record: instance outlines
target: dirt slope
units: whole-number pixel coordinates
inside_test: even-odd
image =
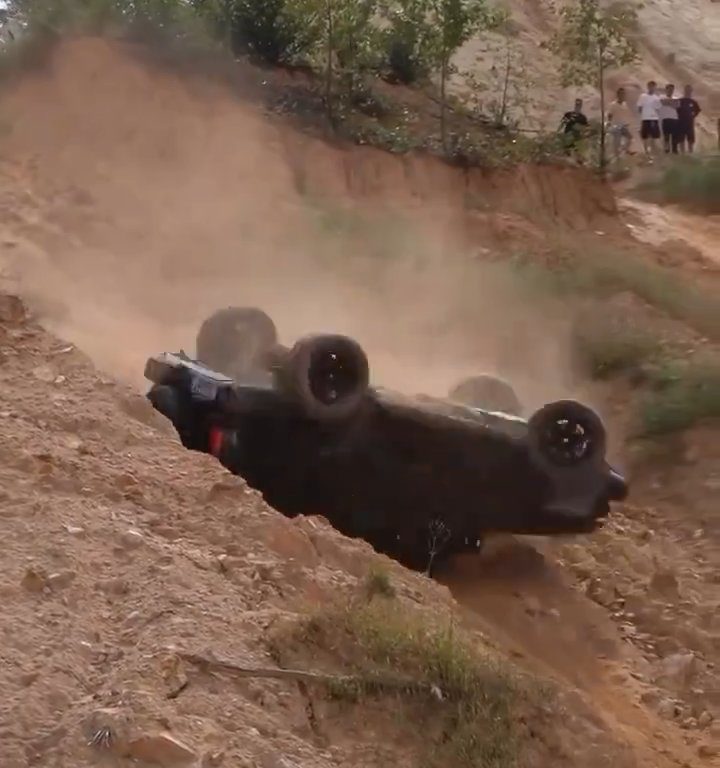
[[[366,574],[373,557],[365,544],[346,541],[319,521],[289,521],[265,507],[258,496],[208,458],[183,451],[166,423],[150,411],[142,396],[97,374],[81,352],[23,321],[2,323],[0,429],[2,450],[0,516],[4,546],[2,580],[3,688],[7,694],[0,712],[4,767],[13,768],[30,765],[93,766],[104,746],[87,744],[104,727],[112,733],[111,753],[143,756],[147,747],[161,764],[277,766],[387,765],[388,754],[359,737],[334,744],[321,717],[309,722],[302,689],[292,682],[235,684],[226,676],[198,677],[181,653],[211,654],[261,666],[270,664],[263,636],[274,623],[348,592]],[[585,694],[597,692],[584,684],[592,678],[608,696],[591,716],[592,697],[574,693],[572,732],[553,716],[547,725],[539,765],[607,765],[691,765],[691,755],[669,728],[634,710],[632,689],[624,681],[603,680],[612,664],[585,668],[576,683]],[[436,616],[458,608],[442,587],[386,563],[398,592]],[[565,605],[559,616],[571,628],[588,610]],[[3,317],[18,316],[17,306],[3,297]],[[559,676],[550,657],[541,673]],[[375,735],[381,742],[394,737],[391,728]],[[581,651],[578,670],[592,655]]]
[[[204,752],[207,766],[217,763],[259,765],[356,765],[347,754],[332,753],[315,743],[293,685],[235,686],[228,681],[196,680],[174,700],[162,675],[173,655],[170,647],[268,664],[260,638],[273,620],[309,601],[329,600],[331,591],[343,590],[361,575],[369,548],[346,543],[326,529],[307,522],[292,523],[269,510],[238,480],[230,478],[209,458],[188,455],[139,396],[100,377],[78,351],[23,322],[2,325],[2,430],[3,640],[4,649],[2,726],[3,766],[96,764],[87,743],[96,727],[111,727],[115,740],[170,731],[186,745],[195,763]],[[445,599],[440,588],[406,574],[399,578],[417,593],[419,601]],[[17,308],[3,297],[4,317]]]
[[[45,327],[72,341],[92,359],[35,326],[4,324],[0,337],[1,525],[8,552],[3,573],[6,699],[0,724],[6,767],[94,765],[97,753],[85,746],[90,729],[107,721],[135,736],[169,730],[188,746],[196,765],[270,766],[410,764],[421,743],[396,737],[376,711],[356,710],[354,717],[371,719],[377,735],[360,734],[342,717],[319,718],[295,683],[237,684],[223,675],[199,676],[164,649],[169,645],[267,664],[263,634],[276,617],[286,618],[357,588],[374,558],[367,546],[345,541],[317,521],[287,522],[206,457],[187,454],[138,394],[145,356],[160,349],[190,347],[199,318],[222,302],[258,302],[274,314],[283,336],[331,326],[358,336],[370,352],[374,378],[405,389],[443,392],[459,375],[480,369],[523,371],[517,382],[529,404],[567,393],[567,318],[531,308],[491,271],[466,267],[468,250],[482,256],[542,242],[558,229],[579,238],[587,228],[620,238],[611,195],[580,173],[519,172],[511,176],[465,175],[419,158],[405,162],[364,150],[344,152],[293,132],[219,87],[149,69],[124,48],[99,41],[76,41],[57,50],[49,69],[25,77],[3,94],[2,109],[9,131],[3,140],[0,197],[2,283],[25,294]],[[654,490],[663,515],[631,508],[598,540],[549,546],[545,560],[523,547],[484,565],[459,563],[442,578],[454,593],[386,563],[402,598],[433,615],[455,614],[537,674],[553,679],[567,692],[566,710],[532,726],[541,743],[533,766],[712,766],[717,735],[717,551],[711,491],[718,467],[696,460],[687,469],[701,493],[688,507]],[[668,562],[679,583],[657,595],[655,590]],[[711,536],[694,537],[701,514]],[[387,211],[405,216],[399,233]],[[697,437],[699,446],[712,444],[713,431]],[[177,691],[182,674],[192,678],[188,689]]]

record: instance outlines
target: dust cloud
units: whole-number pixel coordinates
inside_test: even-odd
[[[144,389],[142,371],[147,355],[169,349],[193,350],[195,333],[203,317],[221,305],[259,305],[272,316],[285,343],[308,331],[337,331],[354,335],[368,350],[374,382],[407,391],[443,394],[462,376],[486,370],[510,377],[529,406],[569,394],[568,323],[555,308],[529,301],[507,272],[474,256],[483,242],[470,243],[458,221],[462,211],[438,199],[418,199],[400,161],[389,154],[376,162],[398,165],[397,188],[357,198],[348,179],[347,153],[296,132],[216,82],[197,83],[147,66],[115,44],[85,39],[61,46],[48,68],[29,73],[3,94],[2,118],[10,127],[2,143],[5,209],[12,249],[1,256],[47,327],[84,349],[104,371]],[[309,174],[322,181],[311,190],[304,183]]]

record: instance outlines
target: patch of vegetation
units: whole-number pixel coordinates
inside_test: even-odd
[[[641,399],[639,414],[639,430],[638,437],[657,437],[684,430],[706,420],[720,419],[720,360],[709,359],[689,362],[673,361],[665,362],[651,372],[650,381],[651,390]]]
[[[324,116],[337,135],[397,153],[419,150],[440,154],[461,165],[493,166],[558,159],[566,154],[554,135],[530,137],[516,130],[510,113],[516,114],[530,87],[519,53],[513,49],[508,36],[514,32],[505,12],[488,0],[338,0],[330,4],[325,0],[14,0],[11,14],[24,26],[21,38],[2,52],[0,67],[10,68],[28,60],[15,52],[38,45],[41,53],[65,33],[106,34],[148,42],[154,51],[174,50],[179,53],[246,56],[258,63],[303,70],[307,77],[301,86],[288,88],[296,97],[281,96],[276,106],[315,119]],[[482,83],[455,68],[455,53],[470,36],[504,31],[507,40],[504,70]],[[472,91],[483,92],[483,99],[462,103],[449,93],[448,80],[456,75],[466,80]],[[380,98],[379,78],[389,83],[413,84],[413,108],[403,102],[403,92]]]
[[[211,41],[207,22],[210,17],[210,9],[203,3],[197,5],[176,0],[15,0],[13,6],[15,17],[25,23],[22,42],[30,41],[36,36],[57,37],[67,33],[92,34],[108,33],[113,34],[126,33],[142,40],[181,40],[187,44],[200,41],[207,44]]]
[[[650,198],[657,202],[678,204],[691,209],[711,214],[720,214],[720,153],[709,155],[699,155],[680,157],[663,169],[659,176],[637,186],[636,190],[641,196]]]
[[[553,264],[548,267],[523,254],[516,255],[512,262],[512,268],[522,281],[543,292],[558,295],[587,295],[601,297],[629,291],[670,316],[686,323],[710,339],[720,339],[720,298],[704,290],[672,269],[652,263],[629,252],[617,253],[609,249],[583,251],[582,256],[569,247],[559,246]]]
[[[573,342],[576,355],[582,367],[592,378],[603,380],[621,374],[639,373],[648,363],[660,359],[664,352],[664,348],[660,340],[648,331],[625,326],[621,323],[605,323],[597,322],[589,325],[581,320],[576,327]]]
[[[388,598],[393,598],[397,595],[387,571],[379,567],[372,567],[365,580],[365,592],[370,599],[376,596]]]
[[[524,683],[510,667],[460,635],[453,626],[431,626],[417,613],[396,600],[370,599],[366,596],[345,606],[316,613],[271,638],[271,652],[282,665],[285,652],[278,649],[301,648],[303,656],[323,657],[344,671],[325,685],[327,698],[352,706],[371,697],[377,700],[393,695],[393,708],[400,713],[405,705],[412,714],[412,720],[429,744],[421,764],[427,768],[439,768],[448,764],[470,768],[508,768],[515,765],[521,749],[518,729],[525,706],[537,704],[545,693]],[[398,685],[399,680],[407,681],[407,685]]]

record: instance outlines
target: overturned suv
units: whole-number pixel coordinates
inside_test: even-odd
[[[195,361],[182,352],[158,354],[147,361],[144,375],[154,384],[147,395],[155,408],[172,421],[185,448],[209,453],[263,494],[268,503],[287,516],[321,514],[344,535],[363,538],[378,550],[414,569],[428,571],[437,561],[457,552],[479,549],[484,535],[493,532],[540,535],[588,533],[600,526],[610,511],[610,503],[627,497],[626,480],[606,462],[606,432],[600,419],[590,408],[571,400],[556,401],[537,410],[528,420],[520,417],[521,406],[511,386],[495,377],[476,376],[459,383],[444,400],[419,394],[412,397],[369,385],[369,361],[356,340],[337,334],[303,336],[290,349],[279,344],[274,322],[258,308],[231,307],[214,313],[200,327]]]

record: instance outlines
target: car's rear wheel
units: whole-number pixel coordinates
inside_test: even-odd
[[[356,340],[340,334],[322,334],[304,336],[283,356],[275,369],[276,383],[281,389],[299,404],[308,418],[320,421],[344,421],[356,414],[365,400],[369,384],[369,364],[365,352]]]
[[[497,411],[513,415],[520,416],[522,412],[522,406],[512,386],[503,380],[487,374],[482,374],[464,379],[454,386],[449,393],[450,399],[463,404],[489,411]]]
[[[196,352],[198,360],[208,367],[232,377],[237,378],[250,373],[266,369],[268,355],[277,344],[277,329],[272,319],[263,311],[254,307],[228,307],[215,312],[202,323],[196,339]]]

